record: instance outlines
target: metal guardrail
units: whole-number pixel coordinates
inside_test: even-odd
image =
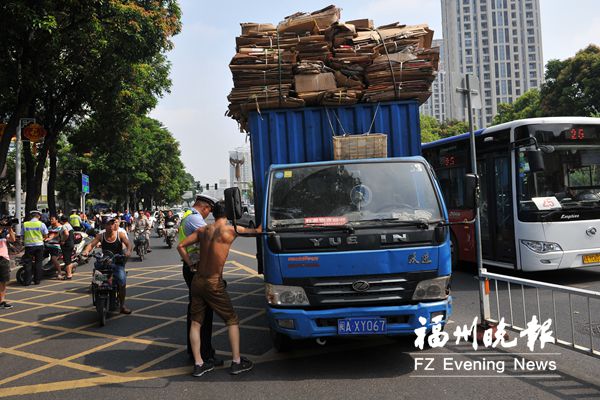
[[[501,310],[509,312],[510,321],[505,321],[507,326],[517,331],[525,330],[528,316],[537,315],[541,323],[543,318],[542,314],[543,308],[547,309],[546,315],[550,313],[549,318],[553,318],[554,336],[557,344],[589,355],[600,356],[600,321],[596,322],[598,330],[596,341],[598,345],[594,347],[594,322],[592,318],[592,305],[596,305],[599,311],[594,313],[600,317],[600,292],[570,287],[487,272],[484,268],[481,274],[481,278],[493,281],[494,296],[491,295],[491,289],[488,294],[495,303],[496,319],[492,318],[491,311],[487,321],[497,324],[503,316]],[[587,303],[587,327],[583,324],[583,329],[578,331],[573,316],[581,314],[573,309],[574,301],[579,298],[578,307]],[[559,293],[568,296],[568,315],[565,315],[567,310],[566,304],[559,303],[558,312],[556,299]],[[570,323],[570,335],[559,335],[559,331],[564,333],[566,324],[567,328]],[[582,344],[584,336],[588,336],[589,345]],[[523,318],[523,327],[518,324],[521,311]],[[499,282],[505,283],[506,290],[501,286]],[[581,332],[584,328],[588,331],[585,334]],[[542,292],[542,301],[540,301],[540,292]],[[508,298],[508,304],[503,301]],[[532,295],[535,288],[535,297]],[[518,300],[512,297],[519,296]],[[563,325],[558,324],[561,320]]]

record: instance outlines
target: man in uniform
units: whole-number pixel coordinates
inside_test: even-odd
[[[74,210],[71,210],[71,214],[69,217],[69,222],[73,229],[73,230],[77,231],[81,231],[81,223],[82,221],[76,209],[72,209]]]
[[[36,285],[40,284],[42,273],[42,263],[44,255],[44,238],[46,238],[48,234],[48,230],[45,224],[40,221],[41,213],[39,210],[32,210],[30,213],[31,219],[23,224],[23,231],[25,250],[24,256],[28,258],[25,264],[25,287],[32,283],[32,263],[33,265],[33,283]]]
[[[179,242],[182,242],[186,237],[190,235],[197,229],[206,225],[205,219],[210,214],[215,203],[216,199],[210,196],[200,194],[196,198],[193,208],[185,212],[181,221],[179,228]],[[202,359],[211,361],[213,365],[219,366],[223,365],[223,360],[215,358],[215,351],[212,345],[212,334],[213,310],[208,306],[204,315],[204,320],[201,326],[201,341]],[[191,358],[193,356],[193,352],[189,337],[189,333],[191,324],[191,283],[195,272],[189,267],[198,263],[200,256],[198,246],[194,245],[185,248],[185,250],[191,260],[191,264],[183,263],[182,273],[189,290],[189,300],[187,312],[187,351]]]

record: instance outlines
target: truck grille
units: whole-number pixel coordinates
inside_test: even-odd
[[[370,305],[406,304],[411,302],[414,290],[419,281],[437,277],[437,271],[426,271],[424,272],[395,274],[385,275],[353,276],[318,278],[292,278],[284,280],[284,285],[303,286],[312,307],[320,307]],[[360,292],[353,288],[353,284],[360,281],[368,283],[368,289]]]

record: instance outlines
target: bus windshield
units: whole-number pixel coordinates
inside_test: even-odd
[[[300,228],[308,226],[367,226],[383,221],[389,221],[401,223],[439,221],[441,217],[440,204],[434,189],[432,179],[425,164],[418,162],[387,161],[387,162],[317,165],[272,171],[269,201],[269,216],[268,227],[273,228]]]
[[[600,207],[600,126],[590,125],[585,126],[569,124],[548,124],[544,125],[533,125],[517,128],[515,134],[517,139],[529,136],[535,137],[542,148],[545,170],[538,172],[531,172],[525,150],[521,149],[516,152],[518,177],[517,182],[520,215],[546,213],[550,210],[561,210],[568,212]]]

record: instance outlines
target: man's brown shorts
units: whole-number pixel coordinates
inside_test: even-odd
[[[202,324],[204,319],[205,312],[207,305],[209,306],[225,321],[226,325],[236,325],[240,323],[237,315],[233,308],[231,301],[228,294],[225,289],[225,285],[221,276],[211,277],[203,277],[196,274],[192,280],[191,289],[192,296],[191,305],[191,319]]]

